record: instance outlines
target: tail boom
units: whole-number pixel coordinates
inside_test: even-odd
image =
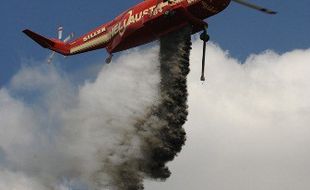
[[[70,50],[70,45],[67,43],[65,43],[57,39],[50,39],[40,35],[30,30],[27,29],[22,32],[24,33],[33,40],[37,43],[44,48],[47,48],[51,50],[66,56],[71,55]]]

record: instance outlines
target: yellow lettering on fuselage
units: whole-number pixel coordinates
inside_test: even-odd
[[[90,34],[84,37],[83,40],[85,42],[105,32],[106,32],[106,27],[103,27],[97,30],[97,31]]]
[[[87,36],[83,37],[83,44],[78,46],[71,49],[71,53],[76,53],[97,45],[100,44],[109,42],[112,39],[117,35],[123,36],[127,28],[133,24],[134,24],[142,20],[143,20],[144,16],[148,16],[150,17],[158,15],[160,13],[162,13],[165,7],[175,5],[181,3],[186,0],[170,0],[170,4],[167,0],[167,2],[162,2],[156,5],[150,7],[139,12],[134,14],[133,10],[129,10],[126,14],[128,16],[124,16],[122,20],[116,24],[110,27],[109,26],[110,30],[107,32],[106,26],[99,29],[97,31],[87,35]],[[200,1],[198,0],[187,0],[188,2],[189,3],[195,1]]]
[[[118,34],[123,35],[127,27],[140,21],[141,21],[144,16],[155,16],[158,14],[163,12],[163,8],[169,5],[169,2],[162,2],[162,3],[150,7],[138,13],[134,14],[132,10],[128,11],[127,13],[128,17],[126,18],[125,18],[118,23],[111,27],[111,31],[109,31],[110,35],[107,36],[110,36],[112,38],[116,35]],[[83,40],[85,42],[90,40],[105,32],[106,32],[106,28],[104,27],[97,31],[90,34],[84,37]],[[172,1],[172,4],[175,4],[183,2],[185,0],[176,0]]]

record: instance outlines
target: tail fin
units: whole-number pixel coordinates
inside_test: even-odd
[[[69,55],[70,53],[70,49],[69,45],[59,40],[54,39],[50,39],[42,36],[30,30],[27,29],[22,32],[24,33],[29,37],[40,45],[44,48],[47,48],[64,55]]]

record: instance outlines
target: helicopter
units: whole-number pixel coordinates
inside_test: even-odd
[[[109,55],[106,60],[106,63],[110,63],[114,53],[122,51],[154,41],[169,33],[173,32],[190,25],[192,29],[192,35],[201,32],[200,38],[203,42],[202,67],[201,81],[205,81],[204,71],[205,69],[206,45],[210,38],[208,34],[208,23],[204,20],[221,12],[227,8],[232,1],[242,5],[262,12],[268,14],[277,14],[272,10],[253,4],[245,0],[144,0],[123,12],[112,20],[73,40],[74,34],[72,33],[63,40],[63,26],[58,27],[58,38],[47,38],[28,29],[22,30],[25,34],[44,48],[52,50],[52,52],[48,59],[48,63],[51,63],[56,52],[65,56],[69,56],[83,53],[99,49],[105,48]]]

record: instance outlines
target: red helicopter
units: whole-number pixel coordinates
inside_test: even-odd
[[[63,27],[58,27],[58,39],[49,39],[27,29],[22,31],[28,36],[43,47],[53,51],[47,62],[51,63],[53,57],[56,52],[66,56],[78,54],[98,49],[105,48],[110,56],[106,59],[107,64],[111,62],[113,53],[121,51],[154,41],[166,34],[177,30],[188,25],[192,25],[192,34],[202,31],[200,37],[203,42],[202,75],[200,80],[205,81],[204,72],[206,42],[210,39],[207,33],[208,25],[204,20],[223,11],[232,1],[269,14],[276,14],[276,12],[250,3],[244,0],[144,0],[121,14],[111,21],[102,25],[86,34],[74,40],[70,40],[74,37],[72,33],[62,41]]]

